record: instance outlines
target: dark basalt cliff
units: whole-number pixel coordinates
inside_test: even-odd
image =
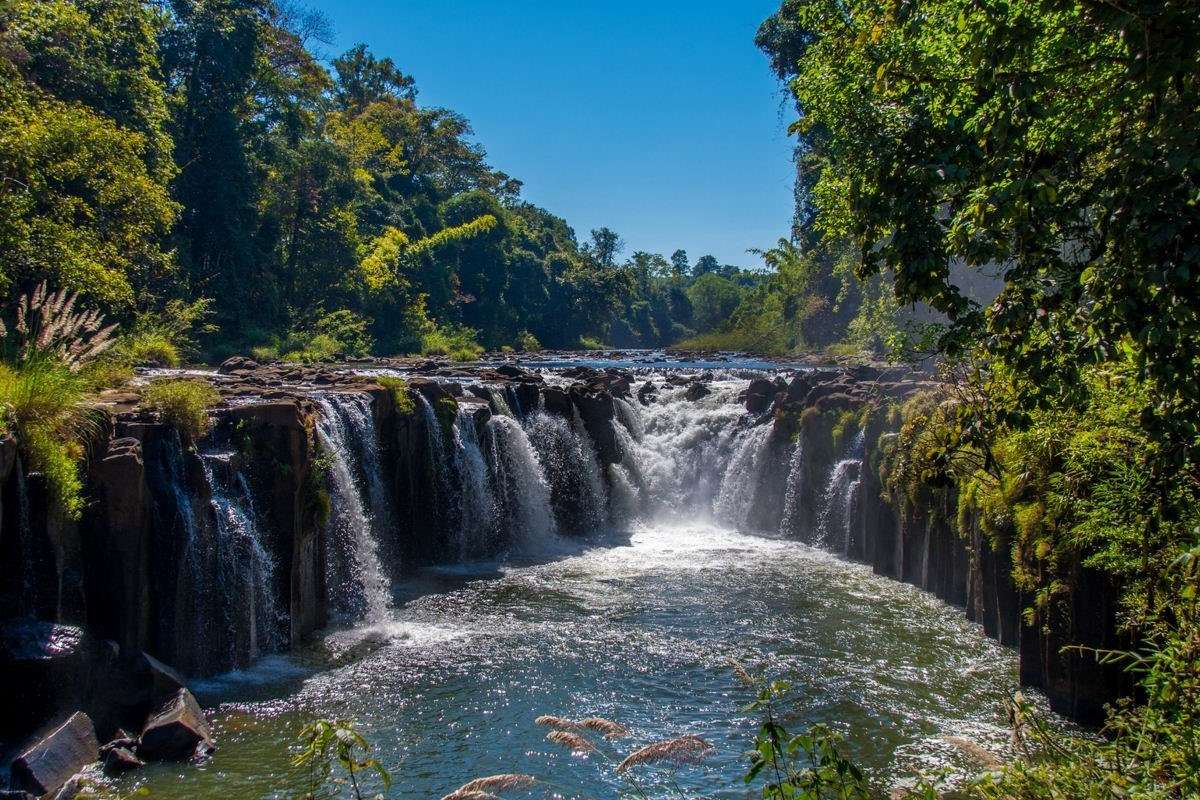
[[[322,398],[346,393],[368,399],[379,473],[393,517],[388,541],[380,542],[406,568],[457,557],[451,499],[468,476],[445,465],[437,447],[467,423],[481,442],[493,414],[524,415],[533,408],[577,422],[586,430],[602,473],[624,460],[616,403],[654,404],[670,383],[682,389],[682,402],[695,402],[710,393],[705,375],[672,375],[654,380],[619,370],[567,369],[556,382],[510,365],[460,371],[438,363],[406,364],[407,388],[394,391],[348,370],[265,367],[233,360],[215,378],[224,402],[212,411],[213,428],[203,443],[190,443],[125,393],[103,397],[106,420],[86,461],[87,510],[79,521],[66,520],[49,505],[41,476],[25,472],[15,441],[0,441],[0,632],[0,738],[16,756],[34,742],[76,741],[62,722],[82,710],[102,742],[126,736],[130,754],[138,750],[138,732],[165,713],[201,752],[209,740],[184,686],[185,678],[216,674],[245,665],[266,652],[287,650],[326,624],[330,614],[330,548],[322,532],[330,512],[327,464],[316,429]],[[1065,646],[1115,647],[1114,587],[1074,597],[1072,607],[1034,627],[1021,622],[1027,600],[1013,587],[1008,547],[990,543],[976,524],[960,530],[955,499],[948,491],[917,502],[890,496],[881,481],[881,442],[897,429],[896,403],[933,385],[903,370],[863,368],[848,371],[810,370],[789,378],[751,380],[742,395],[745,426],[771,426],[747,524],[819,544],[959,606],[997,640],[1019,650],[1022,682],[1043,689],[1056,711],[1095,722],[1105,703],[1128,688],[1120,674]],[[861,448],[845,466],[855,488],[839,511],[839,540],[818,540],[823,491],[845,453]],[[566,520],[588,511],[563,483],[554,493],[555,512]],[[257,540],[243,541],[231,513],[252,509]],[[256,571],[251,544],[264,550],[272,569]],[[501,530],[485,543],[496,552],[506,544]],[[246,565],[244,572],[228,575],[229,563]]]

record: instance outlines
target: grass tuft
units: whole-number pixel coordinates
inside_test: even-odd
[[[416,413],[416,404],[412,396],[410,388],[406,380],[397,376],[381,375],[376,377],[376,382],[385,388],[390,390],[397,413],[407,416]]]
[[[193,441],[203,438],[210,431],[211,425],[208,408],[220,401],[220,395],[207,381],[195,379],[156,381],[144,390],[142,397],[143,406],[158,412],[164,422],[173,426],[182,434]]]

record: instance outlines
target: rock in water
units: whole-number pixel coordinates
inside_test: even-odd
[[[80,770],[98,759],[99,745],[91,719],[83,712],[76,712],[59,727],[24,752],[11,764],[11,788],[26,791],[38,797],[55,792]]]
[[[104,763],[105,771],[110,774],[119,774],[143,767],[145,763],[126,747],[115,747],[108,750],[105,756]]]
[[[224,361],[218,368],[219,374],[229,374],[240,371],[248,371],[257,369],[259,365],[253,359],[242,356],[232,356]]]
[[[137,755],[148,760],[187,760],[199,755],[205,755],[214,748],[210,727],[199,705],[188,689],[181,689],[145,722]]]

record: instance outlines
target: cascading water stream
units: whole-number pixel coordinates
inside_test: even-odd
[[[595,449],[577,415],[570,421],[560,416],[537,411],[530,416],[524,426],[543,472],[550,486],[553,507],[560,513],[560,528],[582,531],[598,528],[606,523],[607,498]]]
[[[772,428],[764,425],[752,428],[742,436],[724,474],[719,493],[713,507],[718,519],[738,529],[746,528],[754,497],[765,463],[764,456]]]
[[[216,521],[217,571],[223,615],[228,629],[235,633],[232,645],[231,664],[242,664],[278,649],[280,643],[280,620],[277,613],[274,592],[275,563],[264,546],[255,516],[252,494],[244,476],[234,470],[231,460],[234,454],[225,452],[202,453],[204,472],[210,488],[210,502]]]
[[[549,484],[526,433],[520,424],[510,417],[496,416],[490,419],[487,424],[492,443],[491,458],[497,497],[501,498],[509,530],[514,532],[516,543],[526,549],[534,550],[550,545],[556,537],[557,526],[552,507]]]
[[[736,396],[742,387],[741,381],[713,381],[708,395],[696,401],[687,400],[684,386],[663,385],[660,399],[647,406],[630,403],[619,405],[616,432],[623,454],[623,462],[609,467],[613,514],[623,507],[626,514],[646,504],[651,515],[684,519],[703,518],[711,513],[725,483],[731,460],[738,448],[745,430],[740,425],[745,416],[744,408],[736,403]]]
[[[452,492],[449,479],[445,439],[441,423],[430,401],[422,393],[414,393],[421,410],[427,448],[428,462],[435,475],[434,487],[437,497],[430,499],[434,508],[444,511],[452,505]]]
[[[497,509],[489,478],[488,468],[478,441],[474,418],[460,409],[452,428],[454,445],[453,460],[460,484],[458,509],[459,557],[463,559],[486,552],[493,530]]]
[[[785,487],[784,507],[779,530],[781,536],[791,536],[797,533],[801,525],[803,486],[805,467],[805,451],[803,437],[798,435],[790,457]]]
[[[856,511],[861,483],[861,473],[866,434],[860,430],[847,448],[847,456],[836,463],[832,469],[823,496],[817,524],[816,541],[824,546],[842,554],[848,552],[852,538],[852,526],[857,518]]]
[[[370,398],[364,395],[328,393],[313,397],[322,411],[317,426],[319,442],[328,459],[328,482],[332,509],[326,529],[327,536],[330,597],[333,606],[340,615],[369,622],[380,622],[388,617],[391,601],[391,585],[380,558],[377,532],[367,505],[371,491],[364,493],[354,475],[354,466],[379,465],[374,453],[377,443]]]

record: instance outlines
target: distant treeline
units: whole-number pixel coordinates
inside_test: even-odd
[[[416,83],[398,65],[360,45],[324,64],[313,49],[330,39],[327,22],[318,15],[272,0],[3,0],[0,11],[0,300],[9,301],[41,281],[76,291],[115,320],[131,323],[163,312],[170,300],[187,304],[209,297],[206,354],[213,358],[238,349],[305,358],[424,351],[469,355],[482,347],[660,346],[718,328],[766,275],[720,264],[710,255],[691,262],[682,249],[669,257],[637,251],[625,259],[619,235],[603,227],[581,242],[563,219],[520,199],[521,182],[489,165],[463,115],[419,104]]]

